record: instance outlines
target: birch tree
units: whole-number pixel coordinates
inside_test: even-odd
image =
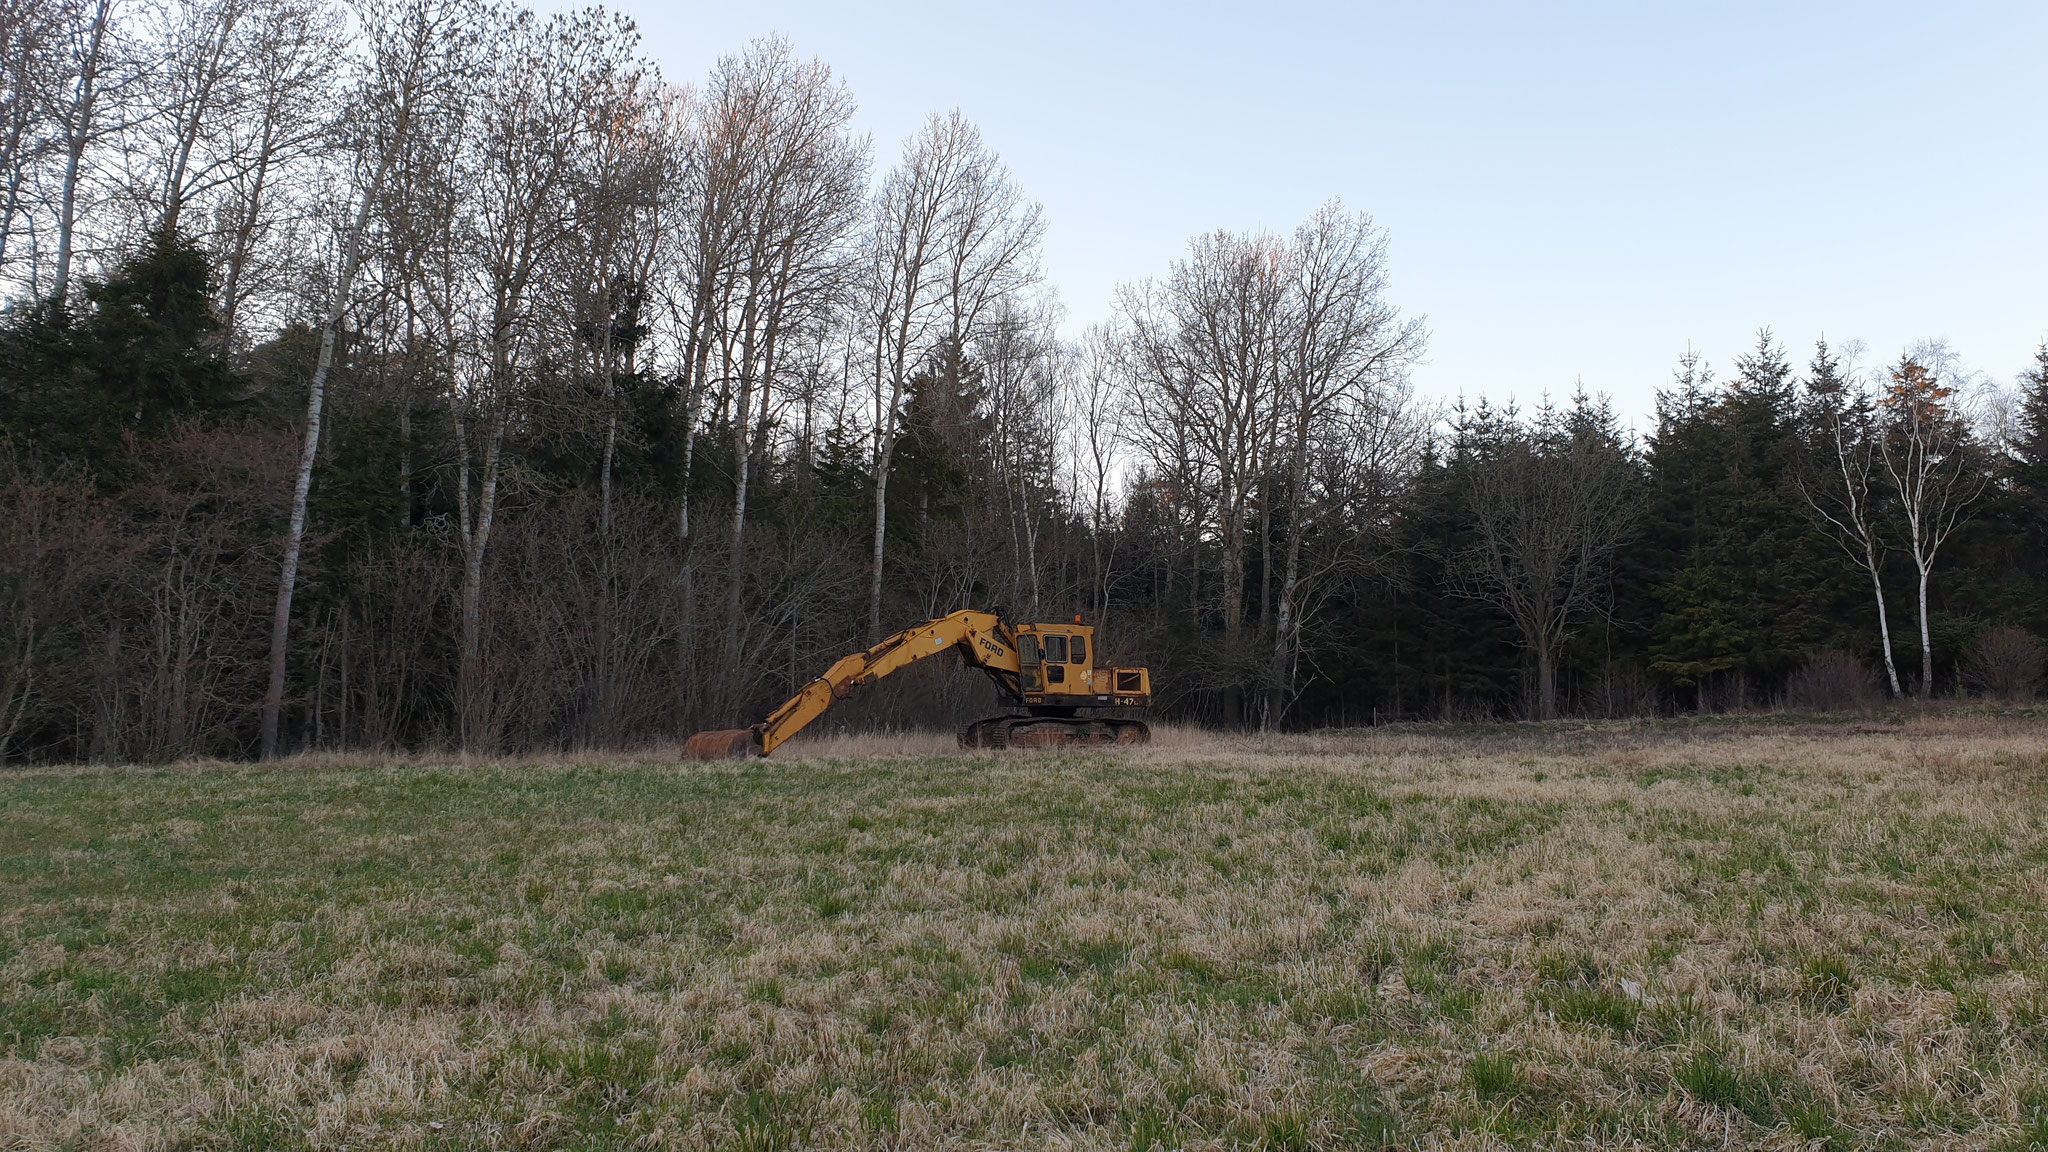
[[[76,256],[80,218],[93,174],[87,163],[87,152],[119,127],[108,114],[108,104],[133,84],[136,74],[117,20],[117,0],[84,0],[67,31],[67,66],[63,75],[65,91],[55,114],[55,148],[59,165],[53,223],[56,247],[50,299],[61,308],[67,302]]]
[[[873,525],[868,604],[870,643],[881,637],[888,479],[899,436],[906,384],[923,359],[948,347],[956,354],[999,298],[1035,277],[1035,254],[1040,232],[1037,206],[1024,204],[1006,170],[972,125],[957,112],[931,118],[885,181],[873,205],[864,270],[864,303],[861,315],[872,398]]]
[[[349,186],[335,208],[335,261],[321,317],[319,353],[309,382],[303,442],[295,477],[271,626],[267,690],[261,708],[260,755],[267,760],[277,754],[279,717],[285,687],[291,611],[306,524],[307,505],[321,434],[322,410],[339,334],[363,257],[366,234],[387,179],[425,115],[425,106],[454,99],[475,65],[471,53],[479,9],[472,5],[431,0],[371,0],[359,12],[369,47],[347,112],[352,133]]]
[[[469,370],[458,375],[449,397],[456,452],[457,533],[462,555],[457,696],[464,745],[485,747],[495,739],[495,719],[482,676],[484,562],[495,523],[508,437],[537,374],[546,370],[554,334],[542,329],[533,297],[537,289],[559,292],[561,285],[539,283],[575,224],[574,180],[606,106],[601,95],[615,89],[618,76],[640,67],[633,55],[638,38],[629,22],[593,10],[544,20],[522,11],[500,25],[489,47],[494,66],[478,99],[474,166],[463,173],[471,182],[467,204],[470,265]]]
[[[776,412],[778,380],[792,351],[814,341],[844,302],[852,266],[848,243],[862,206],[867,164],[866,145],[847,130],[855,107],[845,88],[822,63],[798,61],[784,40],[758,41],[745,55],[722,61],[699,105],[693,152],[701,181],[696,270],[696,378],[715,385],[732,439],[733,496],[729,524],[724,646],[729,668],[739,668],[745,651],[743,599],[747,580],[747,509],[751,477]]]
[[[18,229],[29,224],[36,173],[49,154],[60,101],[68,31],[82,18],[78,0],[0,0],[0,184],[0,277],[5,277],[19,249],[12,244]]]
[[[1967,422],[1957,407],[1953,366],[1943,346],[1925,344],[1905,354],[1889,372],[1889,382],[1878,404],[1883,425],[1878,443],[1882,473],[1902,519],[1907,550],[1915,568],[1921,664],[1920,698],[1931,699],[1933,680],[1929,592],[1938,552],[1964,521],[1989,482],[1989,474],[1972,459]]]
[[[1879,517],[1873,503],[1881,456],[1882,436],[1873,400],[1823,340],[1818,346],[1807,385],[1810,423],[1814,432],[1816,465],[1798,479],[1800,493],[1825,531],[1870,580],[1888,685],[1894,699],[1904,696],[1894,656],[1883,576],[1886,548],[1878,533]]]
[[[1331,500],[1319,500],[1311,481],[1320,443],[1367,448],[1362,464],[1369,470],[1388,466],[1384,453],[1396,431],[1405,428],[1404,374],[1422,352],[1424,337],[1419,319],[1403,320],[1387,298],[1386,241],[1368,216],[1348,214],[1333,200],[1295,232],[1289,264],[1291,279],[1283,328],[1276,444],[1280,457],[1273,468],[1285,476],[1288,524],[1260,716],[1262,728],[1271,729],[1279,719],[1302,629],[1303,547],[1323,516],[1354,495],[1346,489],[1330,490]],[[1358,433],[1349,443],[1328,434],[1346,425]]]

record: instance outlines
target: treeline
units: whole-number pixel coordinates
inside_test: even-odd
[[[961,115],[936,115],[887,163],[851,127],[853,99],[827,68],[769,39],[691,87],[664,82],[624,21],[597,11],[547,17],[459,0],[189,0],[145,8],[108,0],[0,6],[8,85],[0,115],[0,437],[0,760],[262,755],[307,748],[551,749],[648,743],[751,720],[838,655],[904,625],[965,606],[1099,623],[1104,659],[1152,664],[1166,713],[1232,727],[1864,703],[1892,694],[2031,694],[2048,620],[2048,355],[2010,390],[1985,389],[1936,344],[1866,370],[1823,347],[1798,368],[1767,336],[1724,383],[1690,357],[1639,439],[1597,398],[1521,413],[1482,402],[1436,411],[1409,390],[1427,333],[1391,303],[1384,234],[1333,203],[1289,235],[1205,235],[1073,343],[1038,266],[1042,213]],[[871,701],[866,721],[950,723],[991,704],[977,680],[955,674]]]

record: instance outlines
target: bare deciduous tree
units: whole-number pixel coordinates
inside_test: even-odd
[[[1882,439],[1870,397],[1822,341],[1817,349],[1808,386],[1812,422],[1821,438],[1815,454],[1822,459],[1814,474],[1799,478],[1800,492],[1831,537],[1870,579],[1879,626],[1883,661],[1891,694],[1895,699],[1903,695],[1894,658],[1883,579],[1884,546],[1877,532],[1878,516],[1872,501]]]
[[[747,504],[752,473],[763,450],[778,402],[778,382],[792,355],[813,343],[845,300],[852,267],[848,241],[863,204],[867,146],[847,131],[854,107],[844,87],[821,62],[799,62],[785,41],[758,41],[744,56],[723,60],[700,104],[692,144],[698,206],[693,235],[695,377],[715,398],[731,435],[733,488],[724,623],[724,656],[735,673],[745,665],[743,598],[747,581]]]
[[[1268,459],[1283,369],[1290,272],[1285,247],[1268,235],[1236,236],[1221,232],[1197,238],[1164,281],[1126,291],[1120,308],[1130,336],[1138,448],[1162,475],[1182,471],[1207,508],[1207,529],[1215,543],[1221,586],[1226,692],[1242,684],[1242,639],[1246,610],[1246,537],[1254,495]]]
[[[96,497],[89,479],[67,467],[45,469],[23,458],[11,444],[0,443],[0,765],[18,750],[19,733],[68,695],[65,672],[98,624],[98,608],[104,601],[104,583],[129,560],[113,535],[113,508]]]
[[[872,642],[881,636],[888,479],[900,432],[906,384],[921,360],[948,347],[957,354],[998,299],[1035,278],[1035,252],[1041,230],[1037,206],[1025,204],[1005,170],[974,127],[958,114],[932,117],[882,185],[870,221],[862,316],[873,403],[873,526],[867,627]]]
[[[0,276],[5,276],[17,250],[11,242],[28,214],[36,172],[58,134],[54,133],[64,72],[67,31],[81,18],[78,0],[0,0],[0,180],[6,185],[0,191]]]
[[[146,203],[142,216],[154,229],[175,230],[183,223],[184,209],[214,184],[217,169],[227,161],[224,151],[213,146],[226,120],[234,115],[248,63],[240,55],[246,43],[238,27],[250,13],[251,0],[180,0],[151,10],[153,28],[144,35],[151,48],[137,145],[144,186],[134,191]]]
[[[276,754],[279,713],[285,686],[291,609],[302,546],[314,463],[320,445],[322,408],[342,321],[350,304],[370,222],[387,180],[421,121],[423,105],[446,100],[473,65],[468,52],[477,9],[467,4],[401,0],[394,4],[367,4],[361,13],[370,35],[370,54],[349,112],[358,141],[351,158],[353,186],[339,208],[336,261],[323,313],[318,358],[309,384],[303,445],[294,482],[286,539],[272,618],[268,681],[262,707],[260,746],[264,759]]]
[[[1927,344],[1908,352],[1889,372],[1889,383],[1878,404],[1883,425],[1878,443],[1883,472],[1904,524],[1907,549],[1915,567],[1921,664],[1920,697],[1931,698],[1933,677],[1929,597],[1931,577],[1939,551],[1965,519],[1989,483],[1988,473],[1974,464],[1967,422],[1956,406],[1955,367],[1946,347]]]
[[[1499,608],[1515,625],[1537,668],[1536,712],[1540,720],[1558,716],[1556,669],[1558,655],[1596,601],[1606,565],[1635,522],[1639,503],[1639,483],[1634,464],[1605,403],[1593,404],[1582,393],[1568,413],[1546,407],[1526,429],[1513,419],[1480,417],[1461,432],[1460,454],[1477,541],[1465,558],[1465,593]]]
[[[232,347],[245,311],[266,292],[273,301],[287,293],[290,273],[301,265],[298,248],[307,211],[318,198],[317,188],[334,119],[334,89],[344,45],[338,16],[318,0],[265,0],[241,22],[243,73],[238,97],[219,144],[225,159],[216,178],[211,246],[220,264],[221,340]]]
[[[1091,326],[1072,358],[1065,377],[1069,412],[1067,449],[1073,488],[1086,511],[1090,554],[1089,608],[1099,624],[1105,622],[1115,573],[1114,539],[1109,532],[1122,453],[1130,435],[1117,359],[1116,335],[1110,327]]]
[[[1261,726],[1269,730],[1277,723],[1300,644],[1303,590],[1303,546],[1326,514],[1352,504],[1359,495],[1348,485],[1318,493],[1311,483],[1316,458],[1359,461],[1372,491],[1382,490],[1406,447],[1394,447],[1399,433],[1413,426],[1406,418],[1405,373],[1422,351],[1424,336],[1419,319],[1403,320],[1386,295],[1385,238],[1365,215],[1348,215],[1332,201],[1296,231],[1290,262],[1291,281],[1282,347],[1281,391],[1275,419],[1277,455],[1268,470],[1284,474],[1289,516],[1279,594],[1273,617],[1270,655],[1261,707]],[[1330,433],[1342,429],[1357,433],[1348,444]],[[1317,452],[1319,441],[1337,450]],[[1365,448],[1360,458],[1344,449]]]
[[[506,463],[506,440],[538,373],[559,369],[553,336],[540,323],[532,296],[575,224],[574,183],[586,150],[607,106],[601,97],[617,89],[616,76],[641,68],[634,56],[638,36],[628,21],[593,10],[544,20],[524,12],[499,25],[489,47],[496,66],[484,81],[475,119],[475,162],[468,170],[469,276],[473,279],[470,366],[448,398],[456,446],[457,532],[463,557],[457,696],[465,742],[487,747],[496,740],[482,676],[484,567]]]
[[[1410,429],[1403,379],[1424,341],[1419,321],[1403,320],[1386,297],[1385,243],[1368,218],[1350,215],[1334,202],[1323,207],[1284,244],[1270,237],[1220,234],[1199,238],[1163,282],[1126,290],[1120,308],[1125,329],[1123,364],[1133,386],[1133,442],[1154,475],[1167,479],[1214,547],[1223,631],[1216,672],[1227,719],[1242,720],[1245,688],[1255,688],[1258,721],[1267,728],[1278,722],[1300,653],[1310,581],[1341,567],[1306,558],[1326,518],[1343,510],[1358,472],[1350,453],[1368,445],[1390,446],[1396,429]],[[1246,581],[1254,547],[1258,553],[1258,643],[1246,637],[1245,623],[1254,603]],[[1191,601],[1199,616],[1199,552],[1190,568]]]
[[[49,295],[61,307],[66,301],[73,275],[80,215],[92,172],[87,163],[87,151],[115,128],[106,112],[108,101],[132,86],[137,74],[117,22],[117,0],[86,0],[67,29],[68,53],[64,74],[65,96],[54,115],[58,171],[53,226],[56,236],[53,282]]]

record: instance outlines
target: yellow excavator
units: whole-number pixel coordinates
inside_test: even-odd
[[[1076,616],[1072,624],[1046,623],[1011,626],[998,613],[962,610],[897,633],[865,651],[843,657],[758,724],[746,729],[699,732],[685,742],[684,755],[695,760],[766,756],[823,714],[834,702],[912,663],[949,650],[957,652],[966,666],[986,672],[1006,700],[1024,712],[973,721],[959,731],[959,744],[968,748],[1050,747],[1147,743],[1150,733],[1144,721],[1122,717],[1076,715],[1081,710],[1149,708],[1151,694],[1148,668],[1098,667],[1090,663],[1095,631]]]

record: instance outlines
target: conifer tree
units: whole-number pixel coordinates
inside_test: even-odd
[[[1703,706],[1718,683],[1737,707],[1796,665],[1828,632],[1829,585],[1827,559],[1812,538],[1795,481],[1800,454],[1794,369],[1767,329],[1751,353],[1737,360],[1738,374],[1719,390],[1711,389],[1702,365],[1690,359],[1682,364],[1677,387],[1659,396],[1659,427],[1650,450],[1657,528],[1671,573],[1656,589],[1662,612],[1650,646],[1651,667],[1678,688],[1699,691]]]
[[[2017,480],[2030,496],[2038,513],[2048,511],[2048,340],[2044,340],[2037,349],[2033,365],[2019,376],[2020,396],[2017,436],[2014,445],[2017,462]]]
[[[193,243],[175,232],[159,231],[106,281],[86,284],[82,311],[56,304],[22,308],[0,339],[0,432],[88,468],[105,480],[120,480],[129,465],[129,449],[183,419],[202,419],[238,406],[241,389],[218,348],[219,323],[212,304],[212,275],[206,258]]]

